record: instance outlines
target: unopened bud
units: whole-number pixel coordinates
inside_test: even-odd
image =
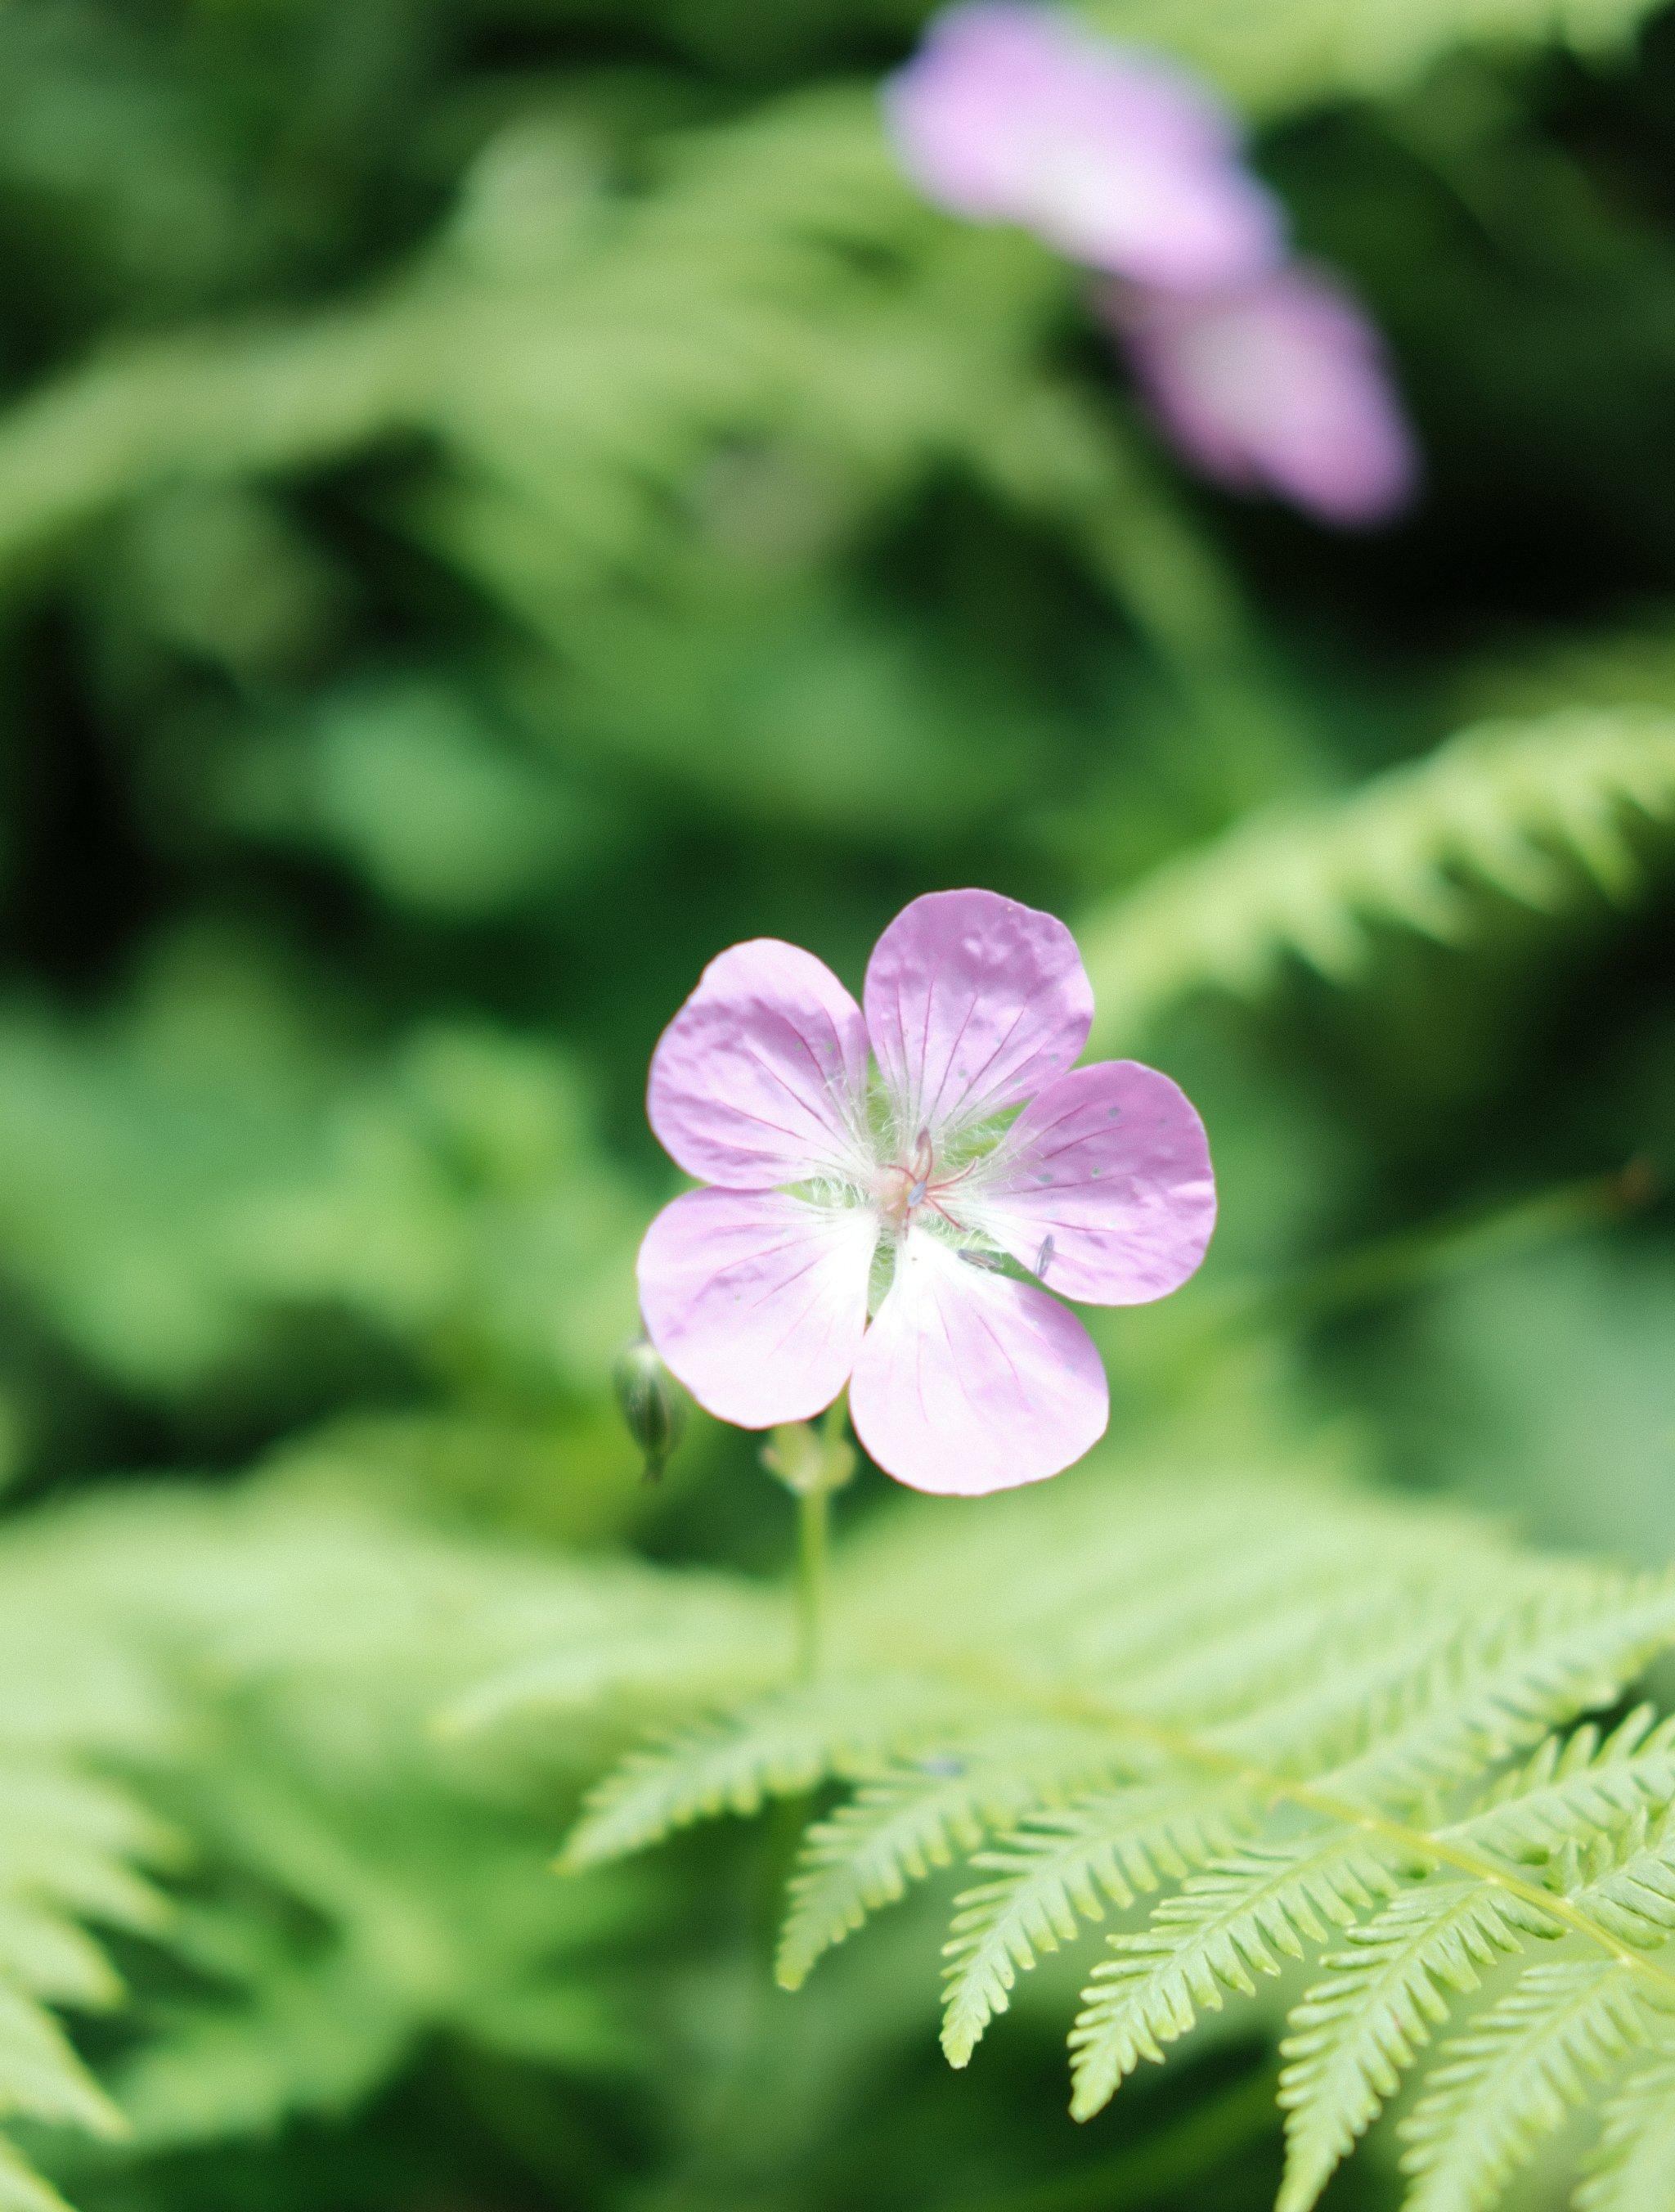
[[[799,1423],[776,1427],[761,1455],[764,1467],[796,1496],[828,1494],[847,1484],[855,1472],[856,1456],[853,1447],[841,1435],[823,1433],[810,1425]]]
[[[686,1420],[687,1403],[685,1395],[649,1341],[640,1336],[625,1348],[616,1363],[614,1379],[618,1403],[627,1428],[643,1457],[645,1480],[658,1480],[680,1439]]]

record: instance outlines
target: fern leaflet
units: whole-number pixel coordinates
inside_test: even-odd
[[[1234,1782],[1218,1793],[1178,1782],[1109,1794],[1058,1817],[1037,1812],[1002,1850],[976,1853],[972,1863],[995,1877],[958,1898],[948,1945],[943,2045],[951,2064],[964,2066],[992,2015],[1006,2009],[1017,1975],[1078,1935],[1082,1920],[1102,1921],[1108,1904],[1126,1910],[1137,1898],[1231,1850],[1240,1833],[1256,1820],[1247,1786]]]
[[[859,1928],[869,1913],[902,1898],[910,1884],[972,1852],[995,1827],[1110,1771],[1114,1747],[1103,1730],[1061,1725],[1017,1731],[939,1754],[933,1753],[864,1783],[830,1819],[810,1828],[796,1877],[775,1966],[778,1978],[786,1988],[798,1988],[821,1954]]]
[[[1606,2105],[1599,2151],[1577,2198],[1578,2212],[1660,2212],[1668,2201],[1670,2175],[1675,2172],[1675,2042],[1627,2081]]]
[[[1389,1892],[1395,1876],[1387,1861],[1360,1833],[1335,1832],[1275,1846],[1253,1847],[1193,1878],[1157,1909],[1146,1931],[1112,1938],[1117,1956],[1097,1967],[1071,2034],[1074,2117],[1086,2119],[1108,2102],[1120,2082],[1144,2058],[1162,2063],[1164,2045],[1190,2031],[1201,2009],[1221,2009],[1229,1993],[1254,1994],[1253,1974],[1278,1975],[1282,1959],[1298,1960],[1332,1927],[1344,1927]]]
[[[1207,992],[1255,1000],[1271,987],[1290,959],[1343,984],[1356,981],[1371,964],[1377,929],[1405,931],[1452,945],[1470,939],[1490,901],[1549,911],[1591,896],[1626,901],[1644,879],[1640,845],[1648,826],[1675,823],[1675,720],[1663,712],[1627,709],[1568,714],[1480,727],[1338,799],[1245,821],[1207,848],[1167,864],[1101,913],[1085,921],[1080,935],[1101,1008],[1095,1044],[1136,1035],[1173,1004]]]
[[[1447,2014],[1449,1995],[1475,1992],[1490,1966],[1517,1948],[1520,1933],[1554,1932],[1518,1900],[1475,1883],[1449,1881],[1399,1893],[1370,1923],[1350,1931],[1349,1948],[1326,1958],[1327,1976],[1293,2012],[1280,2099],[1287,2112],[1287,2168],[1277,2212],[1308,2212],[1343,2157],[1374,2119]]]
[[[155,1929],[164,1916],[163,1900],[140,1869],[165,1848],[167,1838],[126,1793],[33,1753],[15,1759],[0,1784],[0,2123],[18,2119],[110,2137],[124,2133],[123,2116],[88,2071],[48,2007],[108,2008],[121,1993],[117,1976],[83,1923],[143,1932]],[[35,2212],[59,2201],[9,2146],[0,2141],[0,2206]]]
[[[1514,2174],[1532,2157],[1540,2142],[1585,2101],[1593,2085],[1651,2033],[1659,2019],[1620,1962],[1567,1960],[1534,1966],[1484,2016],[1480,2025],[1447,2046],[1429,2094],[1403,2129],[1411,2145],[1405,2164],[1418,2179],[1409,2197],[1410,2212],[1489,2212]]]
[[[744,1816],[756,1812],[769,1797],[802,1795],[840,1771],[856,1772],[929,1730],[953,1739],[983,1717],[968,1696],[933,1681],[862,1677],[769,1696],[733,1716],[681,1735],[660,1747],[634,1754],[596,1792],[565,1850],[565,1864],[574,1869],[604,1862],[659,1841],[681,1828],[725,1812]]]

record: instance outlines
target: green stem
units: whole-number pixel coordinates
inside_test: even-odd
[[[833,1489],[847,1476],[842,1438],[847,1412],[847,1393],[841,1393],[828,1411],[820,1428],[822,1455],[817,1474],[798,1492],[798,1516],[797,1593],[798,1638],[798,1669],[799,1680],[811,1682],[821,1673],[824,1653],[829,1561],[830,1498]]]
[[[798,1494],[798,1671],[800,1680],[813,1681],[822,1670],[827,1602],[829,1521],[829,1495],[822,1487],[805,1491]]]

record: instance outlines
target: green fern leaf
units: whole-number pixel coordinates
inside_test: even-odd
[[[758,1699],[630,1764],[598,1793],[572,1848],[578,1862],[631,1848],[688,1820],[834,1781],[855,1791],[816,1826],[794,1889],[781,1962],[786,1980],[932,1869],[965,1865],[981,1876],[957,1895],[945,1956],[944,2049],[961,2065],[1026,1971],[1110,1911],[1163,1890],[1144,1929],[1118,1932],[1089,1980],[1072,2033],[1074,2112],[1095,2112],[1142,2059],[1157,2060],[1207,2012],[1325,1950],[1293,2012],[1284,2081],[1290,2152],[1284,2212],[1305,2212],[1411,2069],[1437,2125],[1418,2154],[1444,2172],[1458,2073],[1473,2027],[1514,2040],[1481,1993],[1489,1971],[1536,1940],[1564,1940],[1580,1961],[1623,1976],[1633,2018],[1675,2003],[1675,1726],[1641,1709],[1605,1735],[1584,1717],[1609,1705],[1675,1635],[1675,1580],[1539,1560],[1455,1516],[1377,1506],[1341,1487],[1194,1480],[1190,1517],[1175,1476],[1006,1503],[973,1529],[921,1541],[912,1514],[863,1537],[851,1634],[881,1668]],[[1439,2055],[1431,2046],[1450,2010],[1462,2014],[1460,2036]],[[1076,1780],[1089,1770],[1108,1777],[1090,1795]]]
[[[1213,1786],[1193,1782],[1150,1785],[1108,1793],[1062,1814],[1038,1814],[997,1850],[976,1853],[972,1863],[995,1877],[956,1899],[946,1958],[943,2046],[952,2065],[964,2067],[992,2016],[1007,2008],[1017,1977],[1075,1937],[1083,1921],[1102,1921],[1108,1903],[1125,1910],[1137,1897],[1229,1852],[1256,1818],[1250,1791],[1242,1783]]]
[[[1639,1707],[1604,1738],[1592,1723],[1563,1738],[1550,1737],[1528,1763],[1492,1788],[1483,1805],[1444,1832],[1448,1837],[1511,1857],[1548,1853],[1591,1831],[1604,1832],[1675,1798],[1675,1721],[1658,1722],[1652,1708]]]
[[[163,1899],[141,1868],[169,1850],[172,1838],[124,1791],[33,1753],[14,1761],[0,1783],[0,2120],[25,2120],[112,2138],[124,2133],[124,2118],[84,2065],[48,2008],[53,2004],[109,2005],[120,1992],[118,1979],[83,1921],[149,1934],[167,1917]],[[0,2142],[0,2209],[10,2203],[33,2212],[58,2200],[9,2146]]]
[[[1326,1787],[1354,1797],[1368,1791],[1417,1794],[1484,1771],[1591,1708],[1609,1704],[1675,1636],[1675,1575],[1624,1577],[1584,1575],[1522,1601],[1508,1612],[1466,1628],[1439,1659],[1405,1686],[1370,1728],[1368,1747],[1326,1778]]]
[[[1297,1960],[1332,1926],[1345,1927],[1395,1886],[1393,1868],[1362,1832],[1334,1832],[1279,1845],[1253,1848],[1196,1877],[1158,1908],[1145,1931],[1111,1938],[1115,1956],[1095,1969],[1071,2038],[1073,2054],[1072,2116],[1084,2120],[1107,2104],[1124,2078],[1144,2059],[1162,2063],[1164,2046],[1191,2030],[1200,2009],[1221,2009],[1229,1994],[1254,1995],[1253,1973],[1277,1976],[1284,1959]]]
[[[1082,1647],[1089,1664],[1120,1669],[1126,1699],[1162,1723],[1226,1729],[1228,1741],[1241,1741],[1240,1721],[1249,1721],[1251,1742],[1316,1741],[1337,1714],[1362,1713],[1381,1685],[1406,1679],[1456,1626],[1480,1568],[1466,1558],[1440,1565],[1432,1550],[1423,1573],[1405,1572],[1402,1542],[1368,1553],[1364,1530],[1336,1530],[1341,1552],[1323,1530],[1311,1541],[1295,1534],[1281,1541],[1281,1556],[1265,1576],[1257,1558],[1222,1562],[1221,1576],[1187,1573],[1159,1601],[1162,1615],[1138,1647],[1128,1632],[1114,1651],[1097,1632]]]
[[[1281,2097],[1289,2112],[1287,2176],[1277,2212],[1306,2212],[1354,2141],[1367,2128],[1447,2014],[1449,1996],[1474,1992],[1496,1958],[1520,1950],[1528,1939],[1558,1939],[1579,1905],[1601,1942],[1656,1950],[1675,1929],[1675,1880],[1666,1818],[1649,1821],[1644,1803],[1616,1830],[1577,1844],[1586,1822],[1573,1803],[1569,1832],[1558,1837],[1549,1873],[1553,1904],[1529,1893],[1540,1881],[1532,1875],[1520,1894],[1490,1861],[1475,1881],[1435,1883],[1398,1896],[1370,1923],[1351,1932],[1349,1948],[1326,1961],[1332,1978],[1314,1986],[1295,2012]],[[1582,1735],[1558,1757],[1532,1763],[1536,1774],[1555,1772],[1569,1759],[1573,1783],[1617,1747],[1625,1767],[1647,1730],[1636,1715],[1599,1752]],[[1532,1794],[1547,1796],[1540,1822],[1551,1833],[1566,1805],[1550,1779]],[[1481,1851],[1485,1833],[1468,1820],[1442,1832],[1438,1842],[1456,1847],[1469,1836]],[[1523,1841],[1528,1829],[1518,1821],[1502,1832],[1508,1842]],[[1528,1807],[1532,1792],[1507,1802]]]
[[[1675,2173],[1675,2029],[1673,2026],[1664,2039],[1665,2046],[1651,2063],[1633,2075],[1605,2106],[1599,2149],[1577,2197],[1578,2212],[1665,2212],[1670,2200],[1671,2176]]]
[[[1518,1948],[1524,1935],[1557,1933],[1556,1924],[1510,1895],[1476,1882],[1447,1882],[1399,1893],[1367,1924],[1350,1931],[1349,1947],[1326,1960],[1327,1972],[1293,2011],[1279,2097],[1287,2112],[1287,2165],[1277,2212],[1309,2212],[1338,2166],[1375,2118],[1447,2013],[1449,1996],[1474,1992],[1495,1961]]]
[[[1652,2039],[1667,2019],[1646,2002],[1630,1968],[1618,1960],[1560,1960],[1530,1968],[1477,2026],[1447,2046],[1429,2091],[1402,2129],[1411,2146],[1404,2163],[1415,2178],[1407,2212],[1490,2212],[1513,2176],[1624,2057]]]
[[[1485,899],[1547,911],[1584,898],[1628,898],[1645,878],[1639,845],[1648,826],[1675,823],[1675,719],[1649,708],[1566,714],[1479,728],[1333,802],[1244,822],[1211,846],[1171,863],[1082,926],[1079,934],[1100,1007],[1095,1044],[1103,1047],[1144,1030],[1166,1007],[1207,991],[1252,1000],[1268,991],[1290,959],[1343,983],[1356,981],[1371,966],[1376,929],[1401,929],[1450,944],[1468,940]]]
[[[88,2073],[50,2014],[11,1990],[0,1988],[0,2118],[20,2118],[81,2129],[108,2137],[123,2132],[122,2118]]]
[[[1555,1856],[1551,1869],[1564,1896],[1585,1903],[1589,1919],[1617,1943],[1648,1952],[1660,1949],[1675,1929],[1675,1825],[1666,1810],[1654,1819],[1642,1810],[1623,1829],[1567,1844]]]
[[[726,1813],[749,1816],[771,1797],[801,1795],[846,1768],[852,1775],[927,1736],[926,1748],[940,1747],[982,1720],[982,1708],[955,1687],[927,1679],[861,1676],[776,1694],[678,1737],[661,1747],[634,1755],[592,1795],[561,1861],[570,1870],[601,1864],[658,1842],[683,1826]]]
[[[70,2212],[62,2197],[27,2166],[3,2141],[0,2141],[0,2212]]]
[[[1050,1805],[1110,1772],[1117,1757],[1108,1731],[1062,1726],[1042,1727],[975,1741],[866,1782],[832,1817],[810,1828],[781,1936],[775,1972],[782,1987],[798,1988],[821,1954],[860,1927],[869,1913],[902,1899],[910,1885],[975,1851],[986,1836],[1031,1806]]]

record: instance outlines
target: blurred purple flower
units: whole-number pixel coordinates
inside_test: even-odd
[[[1166,288],[1223,286],[1253,277],[1276,263],[1283,246],[1284,220],[1272,197],[1242,165],[1240,135],[1231,116],[1201,85],[1165,63],[1098,39],[1057,12],[1007,0],[969,0],[936,18],[919,52],[886,86],[886,114],[904,167],[932,200],[972,220],[1013,222],[1031,230],[1068,258],[1104,273]]]
[[[1128,353],[1143,390],[1176,446],[1205,476],[1235,490],[1272,492],[1331,525],[1363,527],[1386,520],[1408,504],[1418,486],[1419,461],[1379,334],[1352,297],[1328,273],[1294,263],[1245,284],[1193,294],[1112,284],[1101,297],[1101,309]]]

